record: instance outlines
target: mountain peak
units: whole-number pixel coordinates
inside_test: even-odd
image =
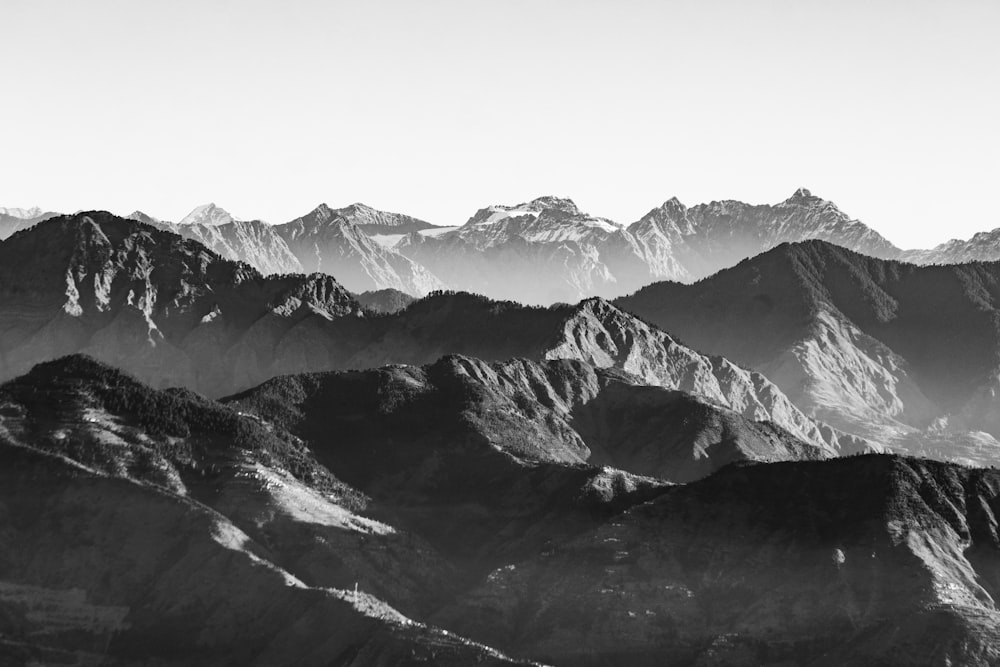
[[[816,197],[806,188],[800,186],[787,201],[792,201],[810,199],[815,199]]]
[[[673,196],[658,208],[665,213],[672,219],[682,217],[688,208],[675,196]]]
[[[552,196],[543,196],[535,199],[528,203],[516,208],[525,208],[535,211],[540,211],[548,209],[554,209],[573,214],[579,214],[580,212],[577,206],[571,199]]]
[[[376,209],[366,204],[359,202],[354,202],[342,210],[347,211],[352,211],[375,212]]]
[[[213,201],[196,207],[187,215],[177,223],[182,225],[193,224],[199,224],[215,226],[231,223],[235,220],[230,213],[218,206]]]

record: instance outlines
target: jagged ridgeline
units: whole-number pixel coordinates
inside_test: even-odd
[[[785,242],[819,238],[872,256],[930,263],[960,259],[1000,258],[996,233],[978,235],[968,243],[956,241],[931,250],[904,252],[830,203],[801,188],[785,201],[774,205],[755,205],[729,200],[687,207],[674,198],[653,209],[635,223],[624,225],[583,212],[569,199],[547,196],[517,205],[495,205],[480,210],[460,227],[439,227],[408,215],[381,211],[359,203],[336,209],[324,204],[290,222],[272,225],[258,220],[239,220],[213,203],[199,206],[177,223],[159,220],[138,210],[127,217],[199,241],[226,259],[248,262],[264,274],[325,272],[336,276],[343,286],[355,293],[393,289],[419,297],[437,289],[458,289],[521,302],[547,305],[561,301],[574,302],[590,296],[617,297],[657,280],[693,281]],[[0,209],[0,239],[55,215],[36,209]]]
[[[721,358],[701,355],[659,330],[599,299],[550,308],[528,307],[461,293],[438,292],[395,313],[379,316],[366,309],[329,274],[264,276],[247,265],[225,260],[199,244],[131,220],[94,212],[47,220],[0,243],[0,311],[7,330],[0,341],[0,377],[9,378],[29,370],[35,363],[81,351],[128,371],[156,386],[185,386],[213,397],[234,393],[278,375],[310,371],[376,367],[387,363],[428,364],[452,352],[490,361],[521,357],[534,360],[575,359],[600,368],[618,368],[647,384],[690,392],[756,421],[771,420],[794,435],[831,453],[858,451],[872,446],[807,418],[772,383]]]
[[[198,206],[177,223],[163,221],[137,210],[127,217],[197,240],[225,258],[247,262],[266,275],[320,271],[335,275],[343,286],[355,293],[395,289],[417,297],[439,289],[458,289],[530,304],[573,302],[593,295],[613,299],[657,280],[695,281],[784,243],[819,239],[874,257],[928,264],[1000,259],[1000,230],[980,233],[967,241],[955,240],[928,250],[900,250],[872,229],[840,210],[835,204],[801,188],[782,203],[759,205],[726,199],[688,207],[673,197],[631,224],[622,224],[583,212],[569,199],[547,196],[517,205],[494,205],[479,210],[462,226],[440,227],[411,216],[374,209],[361,203],[335,209],[325,204],[290,222],[272,225],[258,220],[240,220],[213,203]],[[0,209],[0,240],[57,214],[35,209]]]

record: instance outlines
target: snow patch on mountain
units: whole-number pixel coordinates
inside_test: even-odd
[[[181,225],[199,224],[203,225],[219,225],[231,223],[235,220],[231,214],[214,203],[208,203],[196,207],[188,214],[177,223]]]

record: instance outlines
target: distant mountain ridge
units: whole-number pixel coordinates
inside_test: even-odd
[[[293,221],[273,225],[259,221],[240,221],[213,203],[198,206],[179,223],[163,222],[138,210],[128,217],[199,240],[229,259],[248,262],[265,274],[321,271],[329,273],[354,292],[396,289],[418,297],[437,289],[472,291],[494,298],[544,305],[592,297],[615,298],[661,280],[693,282],[786,242],[823,240],[875,258],[933,264],[1000,260],[1000,231],[982,232],[967,241],[954,240],[928,250],[902,250],[857,219],[852,218],[832,203],[800,187],[788,199],[770,206],[723,200],[688,207],[673,197],[627,226],[585,213],[570,199],[548,195],[515,205],[497,204],[480,209],[460,227],[440,227],[411,216],[375,209],[360,202],[336,209],[323,204]],[[4,217],[0,211],[0,239],[45,218]]]
[[[264,277],[249,265],[227,261],[194,241],[105,213],[93,212],[49,220],[0,244],[0,313],[6,326],[0,339],[0,377],[13,377],[40,361],[81,351],[123,368],[156,385],[183,385],[216,397],[241,390],[278,375],[308,371],[364,368],[392,363],[427,364],[446,354],[464,354],[490,361],[522,357],[536,360],[575,359],[600,368],[619,368],[647,384],[686,391],[730,409],[753,421],[773,421],[799,438],[832,453],[862,451],[873,445],[808,419],[769,380],[718,357],[705,357],[599,298],[549,309],[523,307],[465,294],[437,294],[390,315],[373,316],[335,279],[323,274]]]
[[[311,212],[290,222],[272,227],[274,232],[281,237],[306,272],[325,272],[337,276],[339,281],[353,291],[393,289],[420,296],[444,286],[429,270],[392,250],[377,243],[340,210],[332,209],[324,203]],[[356,219],[370,220],[374,218],[358,218],[361,213],[381,213],[367,208],[363,209],[349,206],[349,212]],[[389,217],[397,214],[382,214]]]
[[[1000,405],[995,397],[1000,389],[1000,262],[943,266],[923,266],[867,257],[819,240],[781,246],[693,285],[666,282],[654,284],[616,302],[619,306],[695,342],[701,349],[724,355],[767,374],[805,411],[842,429],[888,443],[899,442],[909,451],[940,456],[943,451],[979,464],[994,461],[1000,433]]]
[[[684,277],[690,280],[700,279],[785,242],[793,242],[814,239],[827,241],[873,257],[896,258],[901,251],[878,233],[842,212],[831,202],[815,196],[807,189],[801,187],[788,199],[776,205],[751,205],[736,201],[717,201],[688,208],[675,199],[652,211],[628,228],[645,240],[659,253],[672,254],[684,268],[685,276],[664,276],[673,279]]]

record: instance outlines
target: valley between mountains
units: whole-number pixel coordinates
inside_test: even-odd
[[[721,201],[689,208],[672,199],[628,227],[581,212],[571,200],[553,197],[482,209],[461,227],[447,228],[360,205],[316,210],[283,225],[237,220],[216,205],[201,206],[177,223],[91,210],[64,216],[26,208],[0,211],[0,664],[514,665],[1000,665],[1000,472],[1000,263],[986,262],[988,237],[929,251],[903,251],[826,201],[801,190],[774,207]]]

